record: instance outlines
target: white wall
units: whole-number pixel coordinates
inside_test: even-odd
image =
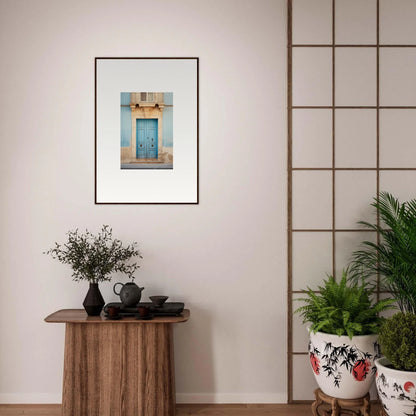
[[[185,301],[192,313],[189,323],[178,326],[175,333],[175,350],[178,402],[284,402],[286,398],[286,10],[285,0],[137,0],[111,1],[3,0],[0,4],[0,85],[1,97],[0,130],[1,235],[0,240],[0,403],[61,402],[64,326],[43,323],[44,316],[59,308],[80,308],[88,284],[72,282],[69,269],[41,254],[56,241],[63,241],[66,230],[78,227],[98,231],[103,223],[112,225],[116,236],[127,242],[137,240],[140,244],[144,257],[137,281],[146,287],[145,295],[168,293],[172,300]],[[200,204],[196,206],[94,206],[94,56],[200,56]],[[101,284],[106,301],[115,300],[110,284]]]

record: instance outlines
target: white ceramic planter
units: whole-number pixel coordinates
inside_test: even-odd
[[[385,411],[390,416],[411,416],[416,415],[416,372],[404,371],[396,370],[388,367],[389,361],[385,358],[381,358],[376,361],[377,372],[376,379],[377,390]]]
[[[355,336],[351,340],[346,336],[340,336],[318,332],[315,334],[310,331],[309,351],[309,355],[312,368],[316,380],[319,386],[324,393],[333,397],[345,399],[355,399],[363,397],[367,394],[374,380],[376,369],[374,362],[379,356],[379,346],[377,342],[378,335],[369,335]]]

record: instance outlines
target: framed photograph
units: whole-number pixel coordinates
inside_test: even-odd
[[[199,194],[198,184],[199,62],[198,58],[118,58],[96,57],[95,62],[95,204],[198,204]]]

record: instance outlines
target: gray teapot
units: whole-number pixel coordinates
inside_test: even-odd
[[[121,283],[122,282],[118,282],[113,286],[113,290],[116,295],[120,296],[121,301],[125,307],[129,307],[136,306],[139,302],[141,298],[141,293],[144,289],[144,287],[140,288],[133,282],[129,282],[125,284]],[[116,285],[122,285],[121,289],[117,294],[116,289]]]

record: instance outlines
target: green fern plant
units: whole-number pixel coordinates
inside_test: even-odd
[[[380,240],[379,244],[369,241],[363,241],[361,249],[354,252],[352,258],[351,269],[353,278],[359,276],[363,276],[370,282],[376,275],[380,275],[380,285],[382,289],[389,291],[396,300],[401,311],[406,312],[416,313],[416,199],[401,203],[392,195],[386,192],[381,192],[378,198],[374,199],[372,206],[378,210],[381,221],[374,224],[363,221],[359,223],[380,234]]]
[[[323,286],[318,287],[319,291],[317,294],[310,287],[305,293],[308,297],[295,300],[302,301],[306,304],[298,308],[295,312],[299,314],[303,319],[303,323],[310,323],[310,330],[315,333],[319,331],[330,334],[335,334],[339,336],[346,335],[350,338],[357,335],[377,334],[385,318],[379,317],[379,313],[385,310],[393,308],[394,300],[386,299],[375,302],[371,300],[372,289],[364,282],[360,284],[349,281],[348,276],[348,270],[344,270],[339,284],[332,275],[326,279]]]

